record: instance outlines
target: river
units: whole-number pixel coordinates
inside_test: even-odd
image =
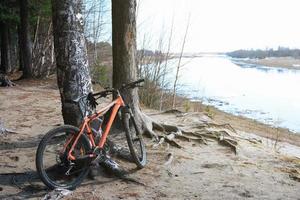
[[[206,55],[202,57],[191,58],[186,58],[181,62],[186,64],[180,69],[180,88],[179,93],[183,94],[194,100],[200,100],[205,104],[214,106],[223,111],[236,115],[240,115],[257,120],[264,123],[277,127],[287,128],[294,132],[300,133],[300,70],[294,70],[282,68],[275,68],[243,63],[243,61],[232,60],[230,57],[218,55]],[[172,66],[174,76],[174,68]]]

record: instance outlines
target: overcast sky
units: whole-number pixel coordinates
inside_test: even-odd
[[[174,18],[174,37],[172,45],[172,51],[178,52],[181,41],[183,37],[189,14],[191,15],[190,25],[185,52],[196,52],[211,51],[215,52],[237,50],[235,49],[266,48],[277,48],[279,45],[292,48],[296,47],[300,48],[300,0],[139,0],[138,13],[138,28],[139,32],[138,39],[139,46],[141,46],[143,36],[146,34],[147,41],[153,41],[145,46],[153,49],[160,34],[164,32],[167,38],[172,22],[172,18]]]

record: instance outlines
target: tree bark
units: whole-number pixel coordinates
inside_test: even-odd
[[[22,36],[20,25],[19,24],[17,28],[18,34],[18,48],[19,64],[19,71],[23,71],[24,69],[24,68],[23,65],[24,67],[23,60],[24,62],[23,57],[22,42],[21,40]]]
[[[35,37],[33,45],[32,56],[32,61],[33,65],[32,69],[32,73],[33,77],[42,78],[46,77],[55,71],[53,70],[56,69],[54,65],[54,58],[52,54],[53,53],[54,55],[54,50],[52,53],[53,39],[53,27],[52,20],[46,19],[41,19],[37,21],[37,23],[35,33]]]
[[[0,71],[5,74],[9,72],[10,72],[11,68],[11,52],[9,38],[9,29],[8,24],[7,24],[4,22],[0,22],[1,40],[1,64]]]
[[[137,73],[136,50],[136,0],[112,0],[112,38],[113,60],[113,88],[120,88],[123,83],[128,83],[137,80]],[[156,134],[153,131],[153,120],[147,116],[140,110],[139,103],[139,98],[137,88],[131,89],[123,93],[124,101],[131,107],[136,120],[137,124],[141,131],[149,135],[149,136],[157,138]]]
[[[19,0],[20,8],[20,18],[21,22],[20,27],[21,35],[20,33],[21,38],[20,39],[21,47],[20,51],[22,52],[22,60],[23,78],[28,78],[32,76],[32,71],[31,73],[32,65],[32,47],[30,35],[29,18],[28,0]]]
[[[1,56],[0,75],[0,87],[5,86],[12,86],[15,84],[11,82],[6,75],[7,73],[11,71],[11,50],[10,43],[11,45],[9,34],[9,29],[8,24],[4,22],[0,22],[0,26],[1,44]]]
[[[92,89],[91,81],[87,57],[86,44],[83,30],[82,7],[82,0],[52,0],[53,25],[55,53],[56,57],[57,73],[57,79],[61,97],[62,105],[62,111],[65,124],[69,124],[77,126],[80,125],[85,114],[85,104],[86,98],[80,99],[82,97],[88,94]]]
[[[135,17],[136,9],[136,0],[112,0],[112,32],[113,66],[113,88],[120,88],[123,83],[128,83],[137,79],[136,52],[136,21]],[[126,103],[130,104],[134,112],[139,111],[139,101],[138,96],[137,89],[133,89],[123,94],[124,99]]]

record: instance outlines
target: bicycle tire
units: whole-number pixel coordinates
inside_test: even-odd
[[[68,125],[64,125],[53,129],[46,133],[39,144],[36,154],[36,168],[39,175],[43,183],[51,189],[59,188],[70,189],[75,189],[84,179],[87,175],[89,171],[89,160],[78,161],[74,161],[74,167],[70,170],[70,165],[68,165],[69,161],[68,162],[67,155],[68,149],[72,146],[73,142],[71,141],[64,152],[60,152],[63,147],[58,148],[56,151],[51,148],[52,143],[54,148],[62,141],[62,146],[66,143],[65,139],[73,137],[71,134],[78,133],[80,130],[76,127]],[[90,151],[91,147],[90,143],[86,135],[83,134],[79,139],[74,149],[75,157],[79,154],[83,155],[85,153]],[[50,165],[50,167],[46,167],[45,162],[54,160],[54,166]],[[48,153],[55,155],[55,159],[51,157],[48,157]],[[66,174],[69,169],[70,171],[70,175]],[[62,181],[66,180],[66,182]],[[75,175],[75,177],[72,176]]]
[[[144,141],[135,121],[134,116],[129,113],[124,113],[123,116],[123,120],[126,137],[130,152],[133,160],[139,169],[143,168],[146,164],[146,149]],[[139,149],[135,148],[139,146]]]

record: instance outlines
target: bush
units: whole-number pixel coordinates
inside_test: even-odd
[[[105,87],[106,87],[113,85],[111,84],[112,80],[111,75],[111,70],[109,70],[109,66],[104,65],[97,61],[91,68],[92,80],[93,82],[98,83],[102,86]]]

